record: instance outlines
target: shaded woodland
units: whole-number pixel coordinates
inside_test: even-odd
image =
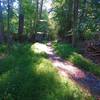
[[[100,36],[99,35],[100,28],[99,11],[99,0],[80,0],[82,1],[76,0],[52,0],[47,1],[45,0],[23,0],[25,1],[19,0],[0,0],[0,42],[12,42],[16,40],[23,41],[31,40],[35,41],[35,38],[37,33],[41,33],[48,34],[51,40],[52,39],[62,40],[64,41],[71,42],[74,47],[75,44],[76,46],[78,42],[85,40],[98,40]],[[51,1],[52,1],[51,5],[52,6],[47,9],[43,6],[49,3]]]
[[[83,91],[79,86],[75,84],[69,79],[66,80],[58,74],[58,71],[53,68],[53,64],[51,63],[48,55],[44,52],[38,54],[35,50],[34,44],[38,42],[43,44],[54,49],[55,53],[64,60],[71,62],[75,66],[80,69],[92,74],[97,77],[100,82],[100,24],[100,0],[0,0],[0,100],[34,100],[49,100],[96,100],[96,96],[94,94]],[[100,86],[98,89],[98,95],[100,92]],[[50,46],[46,45],[50,42]],[[44,49],[41,47],[40,45],[40,49]]]

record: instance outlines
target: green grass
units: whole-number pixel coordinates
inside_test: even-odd
[[[79,87],[74,84],[72,84],[69,80],[62,77],[58,74],[57,70],[54,69],[51,63],[47,58],[47,56],[43,53],[35,53],[34,50],[31,49],[31,45],[29,44],[15,44],[17,45],[13,45],[8,55],[1,59],[0,60],[0,100],[94,100],[94,99],[83,92],[81,91]],[[0,53],[7,53],[7,47],[1,46],[0,49],[1,50]]]
[[[67,60],[68,60],[79,67],[79,68],[83,68],[82,69],[90,72],[98,76],[100,76],[100,66],[95,64],[91,61],[80,54],[78,49],[72,47],[71,45],[63,43],[55,43],[54,42],[53,47],[58,55]]]

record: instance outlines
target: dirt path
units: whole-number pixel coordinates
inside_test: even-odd
[[[55,53],[52,47],[51,48],[51,43],[46,44],[48,45],[44,45],[39,48],[43,50],[42,51],[46,52],[47,55],[48,53],[49,58],[52,62],[54,66],[58,69],[61,74],[68,77],[72,79],[78,84],[86,89],[88,89],[88,90],[90,93],[98,98],[98,100],[100,100],[100,79],[95,77],[95,76],[87,72],[85,72],[77,67],[71,64],[71,63],[64,60],[55,54]]]

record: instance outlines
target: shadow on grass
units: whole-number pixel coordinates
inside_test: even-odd
[[[74,53],[68,58],[69,60],[70,61],[76,65],[78,65],[78,67],[90,72],[98,76],[99,78],[100,76],[100,66],[95,64],[91,61],[90,60],[85,58],[81,55],[77,53]]]
[[[100,76],[100,66],[99,66],[95,64],[91,61],[80,54],[79,55],[79,50],[75,48],[74,49],[71,45],[67,44],[59,43],[54,43],[53,47],[58,55],[63,58],[70,61],[71,62],[76,65],[80,68],[81,68],[94,74],[98,76]]]
[[[8,56],[7,57],[7,58],[1,60],[0,63],[0,100],[85,100],[86,98],[80,91],[75,89],[71,89],[71,86],[65,81],[64,80],[62,81],[61,77],[60,77],[52,66],[50,62],[46,59],[46,55],[44,54],[37,54],[33,52],[30,48],[31,48],[31,45],[23,45],[17,44],[19,45],[13,45],[11,50],[10,51]]]

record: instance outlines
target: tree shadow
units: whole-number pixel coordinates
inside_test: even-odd
[[[90,92],[92,94],[97,97],[100,97],[100,79],[93,75],[94,74],[97,75],[99,78],[100,74],[100,67],[96,65],[89,60],[84,57],[80,54],[76,52],[75,51],[72,47],[66,45],[65,43],[64,47],[62,43],[62,45],[60,44],[57,45],[57,43],[54,48],[55,49],[57,54],[62,57],[63,55],[63,59],[64,58],[71,62],[73,64],[66,63],[68,62],[62,59],[64,61],[58,60],[61,59],[62,58],[57,59],[56,57],[57,56],[53,55],[52,56],[53,59],[55,56],[55,60],[54,58],[53,60],[60,64],[61,62],[62,66],[58,66],[58,69],[66,74],[67,74],[74,80],[79,84],[84,87],[88,89]],[[88,71],[90,72],[85,72]],[[90,73],[94,73],[92,74]]]
[[[62,43],[55,43],[54,46],[54,48],[57,54],[61,57],[69,61],[75,65],[76,66],[82,69],[92,73],[99,77],[100,77],[100,66],[95,64],[90,60],[86,58],[81,54],[80,54],[79,50],[78,50],[75,48],[71,47],[71,45]]]
[[[3,67],[8,67],[1,72],[0,77],[0,100],[81,100],[82,96],[81,94],[74,91],[70,89],[66,82],[64,83],[61,82],[61,78],[53,68],[50,62],[49,61],[44,58],[46,58],[45,54],[37,54],[33,52],[30,48],[31,48],[31,45],[15,45],[10,52],[9,55],[2,64]],[[77,96],[74,95],[77,94]]]

